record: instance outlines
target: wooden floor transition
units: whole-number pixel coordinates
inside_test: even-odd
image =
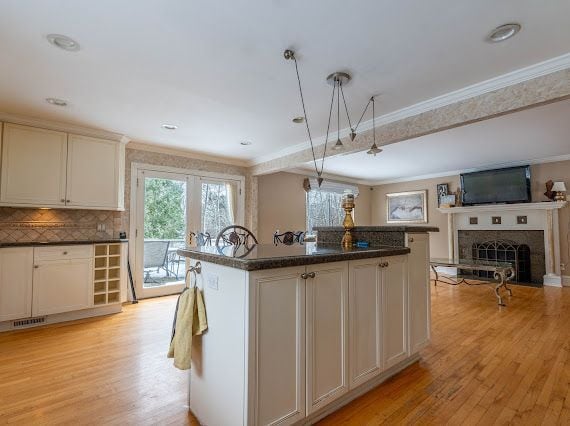
[[[489,287],[452,287],[441,285],[432,289],[433,314],[432,343],[422,353],[422,360],[322,421],[321,425],[434,424],[570,424],[570,289],[514,287],[514,296],[507,299],[507,307],[499,308]],[[187,411],[187,374],[173,368],[166,356],[175,297],[144,301],[137,305],[126,305],[123,314],[42,328],[0,334],[0,423],[25,424],[126,425],[169,424],[173,425],[198,424]]]

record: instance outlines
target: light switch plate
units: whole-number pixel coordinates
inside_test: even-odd
[[[219,289],[219,285],[218,281],[219,279],[218,275],[212,274],[207,274],[206,281],[207,281],[207,285],[210,289],[217,290]]]

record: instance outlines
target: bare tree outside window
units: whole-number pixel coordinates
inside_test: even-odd
[[[315,226],[340,226],[344,218],[344,212],[341,205],[342,201],[342,194],[334,192],[330,192],[319,190],[312,190],[307,193],[306,202],[307,231],[311,232]]]
[[[232,224],[230,218],[228,196],[225,183],[202,182],[202,216],[201,221],[202,232],[209,233],[214,239],[222,229]]]

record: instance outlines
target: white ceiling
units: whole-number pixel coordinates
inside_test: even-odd
[[[355,120],[370,94],[383,94],[376,113],[380,115],[568,52],[570,44],[570,3],[566,0],[488,0],[468,1],[446,0],[367,1],[313,0],[220,0],[211,2],[182,0],[93,1],[57,0],[1,0],[0,13],[0,111],[71,122],[125,134],[134,140],[251,160],[305,141],[305,129],[289,120],[300,113],[293,63],[283,60],[282,50],[292,46],[297,52],[313,133],[317,137],[324,133],[328,111],[329,86],[324,82],[325,75],[337,70],[349,70],[355,79],[345,90]],[[524,26],[518,37],[500,44],[489,44],[483,40],[490,29],[515,20]],[[76,53],[63,52],[48,44],[44,37],[50,33],[65,34],[77,40],[83,49]],[[67,99],[71,105],[64,109],[45,104],[46,96]],[[174,123],[180,127],[175,133],[160,129],[161,123]],[[254,144],[244,148],[238,142],[247,138]]]
[[[570,159],[570,99],[445,131],[389,145],[383,147],[384,151],[375,157],[364,152],[327,158],[325,162],[325,172],[371,183],[382,183],[448,175],[471,170],[527,163],[532,163],[562,159]],[[308,171],[314,169],[311,162],[302,167]]]

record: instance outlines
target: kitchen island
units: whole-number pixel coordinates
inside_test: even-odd
[[[429,240],[427,231],[420,230],[408,234],[404,245],[343,249],[340,245],[310,243],[291,246],[258,245],[247,248],[188,247],[177,252],[187,257],[189,265],[201,264],[201,271],[197,276],[198,287],[203,288],[209,329],[202,337],[196,337],[193,346],[189,401],[190,408],[201,424],[222,425],[310,424],[321,418],[374,387],[419,359],[419,350],[429,342],[430,303],[429,294]]]

